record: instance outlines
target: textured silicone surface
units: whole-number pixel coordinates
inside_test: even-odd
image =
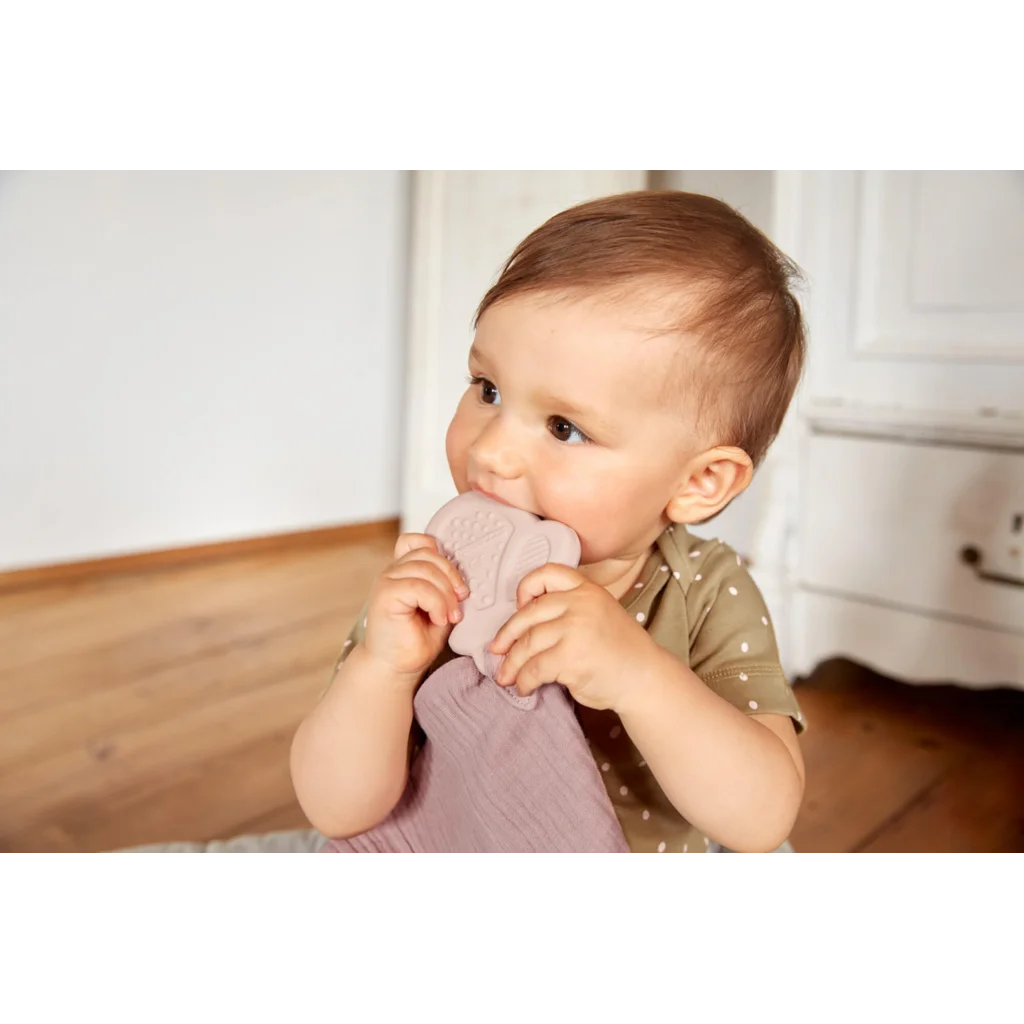
[[[475,492],[467,492],[449,502],[436,513],[426,528],[426,533],[435,538],[441,551],[463,574],[470,588],[470,596],[460,605],[465,618],[454,627],[448,643],[454,652],[472,657],[480,672],[493,679],[502,661],[487,650],[497,632],[516,610],[516,593],[521,579],[535,569],[550,562],[564,564],[574,568],[579,564],[581,549],[577,534],[567,526],[500,503]]]

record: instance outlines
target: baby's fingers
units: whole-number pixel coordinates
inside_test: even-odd
[[[456,593],[460,601],[464,600],[470,592],[467,582],[456,567],[446,558],[442,555],[423,550],[418,550],[409,554],[399,564],[405,565],[418,564],[428,564],[437,568],[445,577],[449,585]]]
[[[426,534],[409,533],[400,535],[395,545],[394,556],[396,560],[401,559],[412,551],[420,549],[437,553],[438,549],[436,539]]]
[[[520,682],[524,667],[556,647],[562,639],[563,630],[557,622],[545,622],[530,628],[513,646],[501,664],[496,681],[504,686]],[[555,679],[542,680],[549,683]],[[545,659],[544,666],[549,663]],[[524,692],[520,686],[520,692]]]
[[[444,627],[448,625],[451,612],[446,594],[434,583],[421,577],[413,576],[390,580],[389,595],[399,610],[412,614],[421,611],[426,614],[434,625]]]
[[[507,652],[520,638],[540,624],[553,621],[565,613],[565,598],[560,594],[550,594],[535,600],[514,614],[499,630],[490,646],[491,652],[499,655]]]
[[[462,614],[459,605],[459,598],[453,588],[449,574],[445,572],[443,567],[434,562],[419,558],[410,558],[387,569],[386,577],[394,582],[410,579],[422,579],[433,585],[444,598],[446,609],[446,617],[453,622],[460,621]]]

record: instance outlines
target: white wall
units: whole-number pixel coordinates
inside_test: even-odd
[[[651,187],[669,188],[715,196],[733,207],[771,238],[774,229],[773,220],[774,171],[740,170],[670,170],[651,173]],[[698,535],[719,537],[748,557],[752,555],[756,546],[756,538],[764,517],[769,496],[768,476],[773,468],[770,459],[756,475],[749,489],[731,504],[721,515],[704,526],[695,527]]]
[[[389,517],[398,514],[409,181],[402,172],[18,172],[0,173],[0,570]]]

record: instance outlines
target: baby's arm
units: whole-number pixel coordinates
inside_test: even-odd
[[[368,830],[385,818],[401,797],[407,780],[409,740],[413,719],[413,697],[418,684],[447,641],[452,624],[462,618],[458,602],[469,593],[459,572],[438,552],[434,539],[423,535],[403,535],[396,546],[396,561],[378,577],[368,601],[363,641],[354,645],[325,696],[300,726],[292,743],[291,764],[293,782],[300,804],[313,826],[329,837],[348,837]]]
[[[788,838],[802,800],[805,772],[791,719],[780,714],[746,715],[717,695],[690,669],[667,650],[659,648],[643,683],[634,687],[619,711],[622,722],[665,793],[682,816],[707,835],[728,848],[739,851],[772,851]]]
[[[680,553],[680,572],[693,574],[689,586],[683,589],[686,616],[667,615],[659,632],[662,642],[649,685],[629,690],[624,699],[623,722],[668,797],[684,816],[713,839],[736,851],[776,849],[788,836],[799,809],[804,787],[804,768],[793,725],[803,720],[782,668],[768,609],[755,583],[732,549],[717,542],[699,541]]]
[[[291,756],[292,779],[299,802],[313,826],[328,837],[350,837],[372,828],[390,813],[404,790],[408,768],[408,744],[413,717],[413,695],[419,678],[402,677],[375,659],[362,645],[356,646],[340,668],[326,695],[300,726],[293,741]]]

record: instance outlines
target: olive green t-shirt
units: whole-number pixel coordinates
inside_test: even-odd
[[[760,592],[735,550],[719,541],[700,539],[678,525],[660,535],[633,589],[620,600],[624,608],[642,624],[657,643],[681,659],[714,693],[746,714],[776,714],[791,717],[798,732],[804,729],[804,719],[782,668],[769,615]],[[678,813],[669,801],[613,711],[598,711],[576,704],[576,712],[631,852],[706,852],[710,841]],[[353,628],[338,659],[335,670],[362,639],[365,621],[363,612]],[[447,647],[430,669],[434,671],[455,656]],[[418,728],[411,741],[412,756],[416,755],[423,737]]]

